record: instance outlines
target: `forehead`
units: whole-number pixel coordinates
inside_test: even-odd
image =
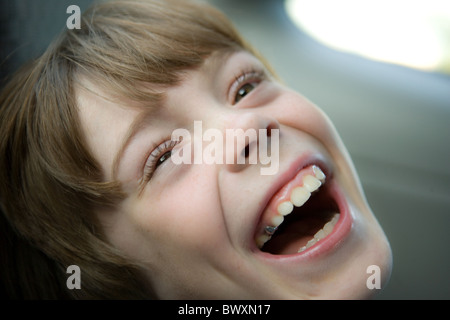
[[[78,113],[82,129],[90,151],[99,162],[104,172],[108,173],[112,165],[115,153],[120,146],[121,138],[125,136],[134,121],[142,112],[143,108],[136,103],[122,99],[115,99],[86,79],[82,79],[82,85],[77,86],[75,90],[77,102]]]

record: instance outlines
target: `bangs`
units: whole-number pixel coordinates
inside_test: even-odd
[[[216,51],[229,51],[246,50],[253,53],[252,49],[242,39],[231,24],[223,14],[210,6],[196,2],[184,0],[156,1],[135,0],[133,1],[107,1],[87,10],[82,17],[81,29],[67,30],[62,45],[66,49],[60,51],[64,59],[71,61],[75,67],[75,73],[86,77],[107,91],[137,101],[155,101],[162,97],[162,88],[175,85],[180,81],[180,77],[183,72],[200,66],[206,58]]]

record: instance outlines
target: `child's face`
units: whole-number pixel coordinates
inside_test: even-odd
[[[145,275],[158,298],[241,298],[264,299],[331,298],[364,298],[376,291],[367,289],[366,282],[373,272],[367,273],[367,268],[372,265],[380,266],[382,288],[390,273],[391,259],[389,246],[383,232],[368,207],[349,157],[334,128],[323,112],[305,98],[263,75],[264,68],[261,62],[248,53],[240,52],[229,55],[213,55],[196,71],[187,71],[180,85],[168,89],[166,100],[150,114],[148,110],[128,104],[113,103],[85,90],[78,90],[81,120],[91,149],[102,167],[107,179],[118,178],[123,184],[127,197],[114,212],[98,212],[109,241],[130,257],[136,259],[145,265]],[[192,140],[184,138],[174,149],[188,146],[194,139],[194,120],[205,131],[215,129],[225,137],[226,129],[255,130],[268,129],[272,146],[278,142],[276,171],[262,175],[260,160],[255,164],[239,164],[234,161],[215,162],[200,161],[196,164],[174,164],[168,152],[176,143],[170,141],[174,129],[185,128],[192,134]],[[241,144],[234,150],[223,143],[224,156],[234,159],[245,150],[248,157],[259,149],[259,139],[247,146]],[[305,184],[314,185],[318,180],[323,184],[302,207],[302,197],[310,194]],[[192,157],[213,144],[203,137],[203,149],[192,148]],[[284,218],[273,238],[260,248],[271,232]],[[283,217],[290,209],[289,200],[298,202],[292,213]],[[325,233],[319,234],[319,242],[310,241],[321,228]],[[313,164],[324,172],[325,179]]]

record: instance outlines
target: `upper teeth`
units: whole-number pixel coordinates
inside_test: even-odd
[[[269,226],[273,232],[268,232],[266,226],[265,233],[261,235],[256,238],[256,243],[260,249],[266,242],[270,240],[273,234],[279,226],[284,221],[284,217],[292,213],[294,206],[299,207],[303,205],[311,197],[311,193],[319,189],[322,184],[325,180],[325,175],[320,168],[314,165],[312,167],[313,175],[309,174],[305,175],[302,179],[304,185],[293,188],[290,195],[290,199],[282,202],[278,205],[277,210],[278,214],[274,216],[271,220],[272,226]]]
[[[280,204],[277,209],[279,214],[283,216],[290,214],[293,210],[294,206],[299,207],[303,205],[310,197],[312,192],[317,191],[325,180],[325,176],[321,169],[316,166],[313,166],[313,170],[314,176],[309,174],[305,175],[303,178],[303,186],[299,186],[294,188],[291,192],[290,201],[285,201]]]
[[[269,235],[273,235],[277,229],[277,227],[270,226],[266,226],[265,228],[265,232]]]

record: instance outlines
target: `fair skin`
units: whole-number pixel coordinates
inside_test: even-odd
[[[200,68],[186,72],[180,84],[166,90],[166,100],[151,113],[134,102],[104,98],[107,94],[85,79],[85,85],[89,90],[79,87],[77,91],[80,118],[90,149],[102,167],[106,180],[119,179],[127,196],[115,210],[98,213],[108,240],[130,258],[140,262],[149,285],[160,299],[201,298],[214,299],[300,299],[367,298],[377,291],[366,288],[367,267],[374,264],[380,267],[383,287],[390,275],[391,259],[389,244],[366,202],[351,161],[335,129],[322,111],[298,93],[291,91],[271,78],[249,71],[265,69],[258,59],[243,51],[228,55],[212,55]],[[180,128],[193,129],[194,121],[201,120],[204,129],[215,128],[223,131],[228,128],[279,129],[279,171],[272,175],[261,175],[261,164],[175,164],[163,156],[149,181],[143,178],[146,164],[151,153],[159,159],[167,150],[155,151],[156,146],[170,140],[173,130]],[[340,211],[340,219],[329,236],[303,252],[296,253],[308,240],[297,240],[290,246],[298,249],[279,252],[262,252],[255,240],[277,214],[272,207],[279,190],[290,183],[299,172],[311,170],[312,163],[327,173],[322,197],[333,199],[333,211]],[[236,103],[237,92],[229,89],[243,71],[252,77],[246,84],[247,94]],[[123,143],[137,120],[136,132],[123,147]],[[119,150],[123,150],[116,163],[114,160]]]

